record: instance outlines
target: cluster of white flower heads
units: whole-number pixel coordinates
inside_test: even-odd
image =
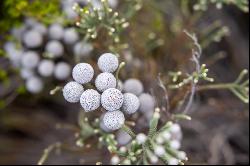
[[[71,51],[73,51],[74,45],[79,39],[79,35],[74,28],[65,28],[60,24],[56,23],[51,25],[47,28],[47,26],[31,18],[26,18],[24,24],[19,28],[15,28],[15,27],[11,30],[11,34],[15,39],[18,43],[10,42],[6,42],[4,45],[4,49],[8,56],[13,66],[14,67],[20,70],[20,75],[26,82],[26,88],[29,92],[34,94],[42,92],[43,86],[45,83],[45,81],[49,81],[48,77],[53,77],[59,81],[64,81],[68,79],[70,75],[71,71],[71,66],[66,62],[62,61],[62,57],[65,53],[66,49],[63,47],[66,45],[71,45]],[[35,85],[33,82],[40,82],[39,84]],[[36,88],[40,90],[34,90],[36,85],[38,87]]]
[[[64,97],[67,101],[72,102],[76,102],[80,101],[81,106],[85,112],[91,112],[96,110],[101,107],[107,111],[107,112],[103,114],[103,117],[100,124],[101,128],[105,131],[111,131],[116,130],[122,127],[124,123],[125,119],[124,113],[129,115],[134,113],[139,110],[140,104],[139,99],[136,95],[129,93],[123,94],[121,90],[117,87],[118,81],[113,74],[118,69],[119,63],[118,59],[115,54],[107,53],[102,55],[101,55],[98,61],[98,67],[103,73],[98,74],[93,82],[95,72],[93,68],[90,64],[84,63],[80,63],[75,66],[72,71],[72,76],[74,80],[78,85],[87,87],[91,86],[96,88],[90,89],[86,88],[87,90],[83,92],[79,90],[76,93],[74,88],[69,88],[68,84],[64,87]]]

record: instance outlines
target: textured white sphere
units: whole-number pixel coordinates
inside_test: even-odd
[[[32,69],[37,67],[40,60],[40,58],[38,54],[36,52],[32,51],[26,51],[28,52],[24,52],[22,60],[22,66],[25,68]]]
[[[36,77],[33,77],[29,78],[26,82],[26,88],[28,92],[35,94],[40,93],[43,89],[43,85],[44,87],[42,80],[40,78]]]
[[[138,97],[131,93],[125,93],[124,96],[124,100],[122,108],[122,111],[127,114],[132,114],[136,112],[136,110],[137,112],[140,106],[140,103]]]
[[[33,29],[43,35],[45,35],[47,32],[47,28],[44,24],[38,23],[36,23],[33,27]]]
[[[60,62],[56,64],[54,71],[54,75],[56,79],[62,81],[68,79],[71,73],[71,67],[68,63],[62,62]]]
[[[119,61],[117,57],[113,54],[109,53],[106,53],[102,55],[101,56],[98,60],[98,64],[99,68],[102,72],[107,72],[112,73],[116,71],[119,65]]]
[[[143,113],[152,112],[154,111],[155,105],[155,101],[154,97],[149,94],[144,93],[139,96],[140,106],[139,111]]]
[[[54,71],[54,66],[55,66],[53,61],[49,60],[45,60],[47,59],[43,60],[42,60],[39,65],[38,68],[38,72],[41,76],[46,77],[52,76]]]
[[[102,73],[98,75],[95,81],[95,85],[97,89],[101,92],[103,92],[108,89],[113,88],[115,88],[117,83],[116,79],[113,74],[109,73]]]
[[[136,141],[139,143],[137,144],[141,144],[140,145],[145,143],[147,139],[147,136],[145,134],[141,133],[136,136]]]
[[[101,101],[101,96],[96,90],[90,89],[83,92],[83,94],[81,96],[80,101],[81,105],[83,108],[85,112],[90,112],[95,110],[99,108],[101,104],[100,105]]]
[[[105,113],[104,117],[103,118],[104,123],[107,128],[113,131],[116,130],[120,129],[123,125],[125,123],[125,119],[124,114],[120,111],[111,111],[113,112],[109,112]]]
[[[119,130],[116,135],[116,137],[118,144],[124,146],[128,144],[132,139],[130,135],[122,130]]]
[[[84,91],[84,90],[83,86],[76,82],[72,82],[74,81],[68,83],[64,86],[63,91],[63,95],[66,101],[70,102],[71,103],[76,103],[80,101],[80,98],[82,94]]]
[[[93,78],[94,74],[94,70],[92,66],[89,64],[85,63],[82,63],[78,64],[73,68],[72,75],[75,81],[81,84],[85,84],[90,82]]]
[[[69,29],[65,29],[64,35],[63,37],[63,41],[67,44],[74,44],[79,39],[79,35],[76,30],[77,29],[71,28],[67,28]]]
[[[25,79],[25,80],[30,78],[34,76],[34,71],[31,69],[22,68],[20,72],[22,78]]]
[[[50,39],[58,40],[62,39],[64,34],[64,30],[62,26],[63,25],[58,24],[54,24],[50,26],[49,29],[49,35]]]
[[[108,111],[114,111],[118,110],[122,107],[124,98],[122,93],[118,89],[112,88],[109,89],[103,92],[102,96],[101,97],[101,103],[104,108]]]
[[[48,53],[54,58],[60,57],[62,56],[64,52],[64,48],[61,42],[60,42],[56,40],[51,40],[53,41],[49,41],[46,45],[45,49],[47,53]]]
[[[74,53],[75,56],[82,57],[84,58],[85,56],[85,58],[89,56],[89,54],[93,51],[93,47],[92,44],[80,41],[81,42],[78,42],[75,44],[73,49]]]
[[[35,48],[41,46],[43,42],[43,38],[41,34],[42,33],[37,32],[39,31],[33,30],[29,30],[31,31],[28,31],[24,34],[23,39],[24,44],[29,48]]]
[[[127,79],[129,80],[125,81],[124,86],[124,91],[128,93],[132,93],[136,95],[137,96],[139,96],[142,92],[143,94],[144,89],[143,85],[141,81],[137,79]]]

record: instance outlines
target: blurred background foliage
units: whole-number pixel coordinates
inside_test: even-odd
[[[189,62],[191,53],[190,48],[192,44],[183,31],[196,32],[204,52],[200,60],[208,66],[210,74],[217,82],[222,83],[232,82],[243,69],[249,69],[249,27],[248,0],[242,0],[143,0],[143,7],[128,20],[130,25],[121,35],[121,42],[126,43],[130,50],[116,49],[121,55],[121,59],[127,62],[127,66],[121,73],[121,79],[136,77],[143,81],[147,90],[152,91],[162,102],[162,92],[157,89],[156,80],[159,73],[166,86],[171,83],[170,73],[180,71],[187,74],[193,69]],[[0,58],[0,78],[1,82],[0,91],[0,164],[16,163],[21,164],[34,164],[40,157],[43,149],[52,143],[59,141],[73,142],[71,137],[73,133],[71,129],[75,129],[78,107],[66,104],[60,94],[49,96],[49,89],[41,95],[35,97],[25,93],[23,83],[17,75],[18,72],[11,67],[6,58]],[[197,94],[192,109],[192,122],[183,122],[184,134],[184,149],[190,156],[190,164],[249,164],[249,106],[242,103],[227,91],[202,91]],[[21,25],[25,17],[32,17],[48,25],[56,19],[62,19],[63,14],[60,9],[60,0],[1,0],[0,5],[0,47],[5,40],[11,38],[8,34],[12,27]],[[106,161],[107,151],[97,151],[90,147],[87,151],[82,150],[74,153],[62,152],[60,156],[52,155],[49,164],[62,163],[94,163],[98,160]],[[101,33],[96,38],[91,40],[95,49],[95,56],[110,49],[110,44],[113,40],[105,33]],[[169,93],[172,100],[170,104],[175,112],[185,95],[183,88]],[[64,124],[69,130],[58,130],[54,124]],[[122,2],[117,10],[126,16],[126,11]],[[0,55],[5,56],[4,51],[0,50]]]

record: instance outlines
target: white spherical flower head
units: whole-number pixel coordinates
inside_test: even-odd
[[[89,54],[93,51],[93,47],[92,44],[81,41],[75,44],[73,49],[75,56],[81,57],[85,58],[89,56]]]
[[[52,58],[62,57],[60,56],[62,56],[64,52],[64,48],[62,44],[58,41],[54,40],[50,41],[46,44],[46,45],[45,49],[47,53],[49,53]]]
[[[159,157],[163,157],[164,156],[166,152],[163,146],[156,146],[155,148],[154,146],[154,151],[155,155]]]
[[[10,48],[7,52],[9,59],[14,66],[16,67],[20,67],[23,54],[23,50],[21,50],[14,48]]]
[[[76,103],[80,101],[80,98],[82,94],[84,91],[84,90],[83,86],[76,82],[72,82],[74,81],[68,83],[64,86],[63,91],[63,95],[66,101],[70,102],[71,103]]]
[[[181,160],[186,160],[187,158],[187,156],[185,152],[183,151],[181,151],[177,153],[177,157]]]
[[[107,72],[112,73],[116,71],[119,65],[119,62],[117,57],[113,54],[109,53],[106,53],[102,55],[101,56],[98,61],[98,65],[100,70],[103,72]]]
[[[112,165],[118,165],[120,162],[120,158],[118,156],[114,156],[110,159],[112,160],[110,161]]]
[[[50,38],[55,40],[59,40],[63,38],[64,30],[62,26],[63,25],[58,24],[54,24],[50,26],[49,29],[49,36]]]
[[[101,103],[104,108],[108,111],[114,111],[118,110],[122,107],[124,98],[122,93],[118,89],[112,88],[109,89],[103,92],[102,96],[101,97]]]
[[[30,78],[34,76],[34,71],[32,69],[22,68],[20,72],[22,78],[25,79],[25,80]]]
[[[136,95],[137,96],[139,96],[144,90],[143,84],[137,79],[130,79],[126,81],[125,80],[124,87],[124,91],[128,93],[132,93]]]
[[[85,84],[90,82],[93,78],[94,74],[94,70],[92,66],[89,64],[85,63],[82,63],[78,64],[73,68],[72,75],[75,81],[81,84]]]
[[[69,29],[66,29],[64,33],[63,40],[66,44],[74,44],[79,39],[79,35],[76,30],[77,29],[71,28],[67,28]]]
[[[40,33],[40,34],[45,35],[47,32],[47,27],[44,25],[40,23],[36,23],[33,27],[33,29]]]
[[[131,93],[128,93],[124,94],[124,100],[122,108],[122,111],[127,114],[132,114],[136,112],[139,108],[140,104],[138,97]]]
[[[78,15],[72,8],[72,6],[68,6],[63,9],[63,10],[65,14],[68,19],[76,19]]]
[[[68,79],[71,73],[71,68],[69,64],[64,62],[60,62],[56,64],[54,71],[54,75],[56,79],[61,81],[66,80]]]
[[[150,158],[150,162],[153,164],[157,164],[159,160],[157,156],[153,155],[151,155]]]
[[[41,46],[43,42],[43,38],[41,34],[42,33],[37,32],[39,31],[33,30],[29,30],[31,31],[28,31],[24,34],[23,39],[24,44],[29,48],[35,48]]]
[[[40,75],[44,77],[48,77],[52,75],[53,75],[54,69],[54,62],[50,60],[42,60],[39,65],[38,67],[38,71]]]
[[[178,165],[179,164],[179,160],[175,158],[171,158],[170,160],[169,158],[168,165]]]
[[[25,68],[29,69],[33,69],[37,67],[40,59],[39,55],[35,52],[33,51],[28,51],[23,54],[22,62],[22,66]]]
[[[177,134],[181,132],[181,128],[179,124],[173,124],[170,128],[170,132],[174,134],[176,134],[177,132]]]
[[[101,104],[100,104],[101,99],[101,95],[95,90],[91,89],[84,91],[83,94],[81,96],[80,101],[81,105],[83,108],[85,112],[90,112],[95,110],[99,108]]]
[[[95,81],[95,85],[98,90],[102,92],[103,92],[108,89],[113,88],[115,88],[117,83],[116,79],[113,74],[109,73],[102,73],[98,75]]]
[[[175,140],[174,140],[170,142],[170,147],[177,150],[180,149],[181,145],[179,141]]]
[[[33,94],[35,94],[40,93],[43,89],[43,83],[41,79],[37,77],[33,77],[29,78],[26,82],[26,87],[27,91]]]
[[[154,97],[149,94],[144,93],[139,96],[140,106],[139,111],[143,113],[151,112],[154,111],[155,105],[155,101]]]
[[[136,136],[136,141],[139,143],[137,144],[141,144],[140,145],[145,143],[147,139],[147,136],[145,134],[141,133]]]
[[[124,114],[120,111],[112,111],[114,112],[109,112],[105,113],[103,120],[104,123],[107,128],[113,131],[120,129],[123,125],[125,121],[125,119]]]
[[[119,2],[117,1],[119,0],[108,0],[108,2],[111,8],[116,8],[117,7]]]
[[[127,133],[121,130],[119,130],[116,136],[117,141],[119,145],[125,146],[126,145],[132,140],[131,136]]]

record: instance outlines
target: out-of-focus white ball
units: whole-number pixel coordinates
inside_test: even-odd
[[[63,10],[65,14],[68,19],[75,19],[79,16],[78,15],[72,8],[73,7],[68,6],[63,9]]]
[[[127,93],[131,93],[137,95],[135,96],[139,96],[142,92],[143,94],[144,89],[143,85],[141,81],[137,79],[127,79],[129,80],[125,81],[124,85],[123,88],[124,86],[124,91]]]
[[[127,133],[121,130],[119,130],[116,136],[118,144],[122,146],[124,146],[128,144],[132,139],[130,135]]]
[[[26,27],[27,26],[23,25],[22,26],[14,28],[11,30],[11,34],[17,39],[20,40],[22,39],[22,35],[23,35],[26,29]]]
[[[144,93],[140,95],[139,98],[140,102],[140,106],[139,111],[143,113],[152,112],[154,112],[155,105],[155,101],[154,97],[149,94]]]
[[[57,80],[61,80],[62,81],[68,79],[71,73],[71,68],[69,64],[64,62],[60,62],[56,64],[54,71],[54,75]]]
[[[43,89],[43,85],[44,87],[42,80],[39,78],[34,76],[34,77],[29,78],[26,82],[26,88],[28,92],[35,94],[40,93]]]
[[[79,39],[79,35],[76,30],[76,29],[73,28],[69,28],[65,30],[63,40],[66,44],[74,44]]]
[[[22,68],[20,72],[22,78],[25,79],[25,80],[30,78],[34,76],[34,71],[31,69]]]
[[[10,43],[4,46],[6,47],[4,48],[7,53],[9,59],[14,67],[20,67],[21,63],[22,56],[23,54],[23,50],[21,49],[17,49],[14,45],[13,43],[13,45]]]
[[[89,56],[89,54],[93,51],[93,47],[92,44],[81,41],[79,42],[78,42],[75,44],[73,49],[75,56],[81,57],[85,58]]]
[[[40,60],[40,58],[38,54],[39,53],[37,53],[33,51],[28,51],[23,53],[22,64],[23,67],[29,69],[33,69],[37,67]]]
[[[54,71],[54,66],[55,66],[53,61],[49,60],[45,60],[47,59],[43,60],[42,60],[39,65],[38,67],[38,71],[41,76],[46,77],[52,76]]]
[[[38,23],[34,25],[33,28],[35,30],[43,35],[45,35],[47,32],[47,28],[44,24],[40,23]]]
[[[25,45],[29,48],[35,48],[41,46],[43,42],[43,38],[41,34],[42,33],[40,33],[37,31],[33,29],[34,30],[30,30],[25,33],[23,37],[23,41]]]
[[[119,1],[117,0],[108,0],[108,2],[111,8],[117,8],[118,4],[119,4]]]
[[[62,56],[64,52],[64,48],[62,44],[60,44],[62,43],[56,40],[51,40],[53,41],[49,41],[46,45],[46,49],[45,47],[46,52],[50,54],[51,57],[56,58],[60,57]]]
[[[48,32],[49,30],[49,35],[50,39],[57,40],[58,40],[62,39],[64,34],[64,30],[62,26],[62,25],[56,23],[50,26]]]

